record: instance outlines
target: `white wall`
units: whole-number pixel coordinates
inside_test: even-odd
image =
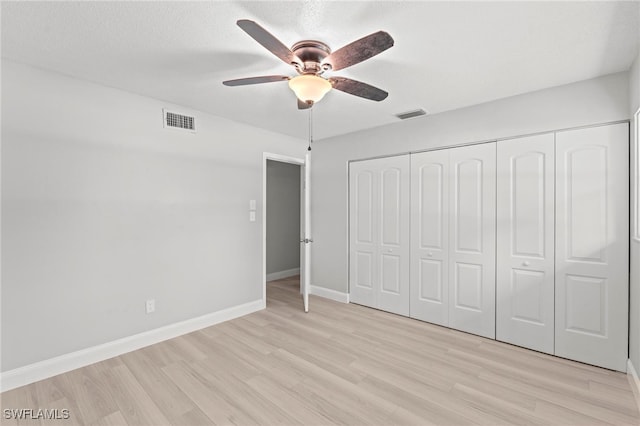
[[[640,241],[631,237],[630,248],[631,252],[630,263],[631,272],[630,287],[630,338],[629,342],[630,358],[636,371],[640,374]],[[640,106],[640,50],[638,56],[633,64],[629,74],[630,94],[630,105],[629,114],[631,119]],[[636,207],[640,212],[640,201],[637,196],[638,192],[637,186],[638,182],[632,180],[630,191],[632,195],[631,205]],[[632,152],[632,158],[631,171],[636,170],[640,165],[637,164],[638,154]],[[631,226],[629,231],[634,232],[634,226]]]
[[[300,182],[301,166],[277,161],[267,160],[266,217],[266,273],[271,274],[300,268]]]
[[[2,60],[2,372],[17,367],[254,300],[262,297],[261,208],[262,151],[302,157],[306,149],[305,142],[197,112],[197,135],[161,128],[161,110],[166,103]],[[347,164],[349,160],[625,119],[639,106],[640,67],[637,59],[631,74],[622,73],[320,141],[314,144],[312,218],[314,226],[313,285],[348,292],[347,231]],[[634,244],[632,314],[639,318],[638,242]],[[637,326],[631,337],[632,361],[639,367],[640,340]],[[248,199],[258,199],[258,222],[248,222]],[[156,298],[157,313],[144,315],[144,299]]]
[[[475,106],[380,127],[347,135],[322,140],[314,144],[312,176],[312,221],[314,228],[314,254],[312,266],[312,284],[342,292],[348,292],[348,248],[347,185],[348,181],[347,164],[349,160],[441,147],[592,124],[629,119],[628,73],[625,72],[563,86],[520,95]]]
[[[174,105],[2,60],[2,372],[11,369],[262,298],[262,175],[263,151],[301,157],[307,148],[304,142],[195,111],[198,134],[162,128],[162,108]],[[258,200],[258,222],[248,221],[249,199]],[[146,316],[144,309],[146,298],[156,299],[156,313]]]

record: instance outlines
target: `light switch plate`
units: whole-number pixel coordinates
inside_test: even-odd
[[[256,200],[250,200],[249,203],[249,209],[252,210],[256,210]]]
[[[249,218],[250,222],[255,222],[256,220],[256,212],[254,211],[250,211]]]

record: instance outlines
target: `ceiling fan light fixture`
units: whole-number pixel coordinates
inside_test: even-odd
[[[309,102],[316,103],[322,99],[326,93],[330,91],[332,87],[331,83],[327,80],[318,76],[310,74],[303,74],[290,79],[289,82],[289,86],[294,93],[296,94],[297,98],[303,102]]]

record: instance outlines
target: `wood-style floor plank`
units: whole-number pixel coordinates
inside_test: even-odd
[[[586,365],[357,305],[343,304],[312,296],[310,313],[303,313],[298,277],[268,283],[268,309],[1,394],[2,408],[69,409],[69,420],[2,419],[2,425],[216,425],[515,425],[640,425],[640,415],[628,379],[624,374]]]

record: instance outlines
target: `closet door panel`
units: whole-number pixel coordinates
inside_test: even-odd
[[[349,169],[350,203],[350,263],[349,268],[350,298],[352,302],[407,316],[409,315],[409,155],[352,162]]]
[[[376,207],[378,203],[378,174],[374,165],[367,162],[355,162],[350,164],[349,174],[350,192],[350,269],[349,273],[350,289],[350,300],[355,303],[375,307],[376,301],[374,283],[378,281],[376,263],[378,241],[376,227],[378,220],[378,213]]]
[[[448,327],[448,250],[449,204],[449,150],[439,150],[411,155],[411,291],[410,316],[415,318]]]
[[[554,353],[554,168],[555,162],[554,133],[497,142],[497,236],[496,339],[547,353]]]
[[[454,248],[457,253],[472,253],[477,254],[482,253],[483,239],[483,193],[483,182],[485,178],[486,162],[479,158],[467,157],[466,152],[458,152],[467,150],[469,148],[461,148],[454,150],[454,154],[463,158],[454,162],[453,167],[455,185],[454,190],[454,225],[455,242]]]
[[[450,248],[449,271],[449,325],[453,328],[491,338],[495,338],[495,204],[495,173],[496,143],[489,143],[479,145],[450,149],[450,212],[449,240]]]
[[[561,356],[620,371],[626,371],[628,316],[628,124],[619,124],[557,133],[556,140],[556,307],[555,354]]]
[[[378,289],[379,295],[379,303],[378,308],[401,315],[409,316],[410,307],[409,270],[410,265],[409,238],[410,203],[409,183],[410,175],[410,161],[407,155],[374,160],[381,163],[379,174],[380,183],[379,210],[381,215],[380,222],[380,245],[378,255],[379,274],[380,280]]]
[[[477,312],[482,315],[483,305],[483,264],[468,263],[455,261],[455,270],[453,280],[455,284],[454,295],[455,293],[455,307]]]

